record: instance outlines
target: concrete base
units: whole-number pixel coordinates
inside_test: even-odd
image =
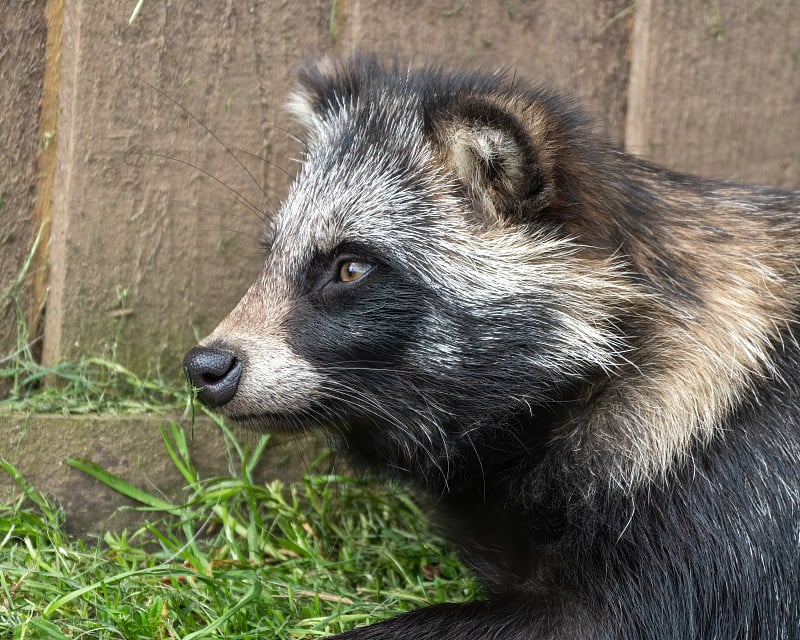
[[[98,416],[0,415],[0,457],[10,462],[40,491],[58,502],[65,511],[67,531],[77,534],[101,534],[105,531],[135,528],[145,520],[147,512],[119,508],[139,505],[86,474],[69,466],[65,461],[70,458],[87,458],[143,490],[171,501],[181,502],[187,499],[186,482],[169,457],[159,426],[174,421],[183,422],[193,462],[201,478],[230,475],[240,465],[235,455],[230,459],[221,430],[207,418],[197,419],[193,428],[184,420],[168,415]],[[324,440],[318,436],[273,436],[257,471],[259,481],[299,479],[310,463],[324,451]],[[19,495],[20,487],[7,475],[0,470],[0,499],[8,501]],[[237,431],[240,442],[256,444],[257,437],[254,433]]]

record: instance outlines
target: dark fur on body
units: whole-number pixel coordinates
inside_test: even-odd
[[[605,141],[572,103],[550,92],[494,75],[398,70],[367,58],[305,66],[293,108],[310,129],[304,168],[268,235],[269,253],[260,279],[203,345],[228,351],[243,365],[237,395],[219,409],[229,417],[268,428],[322,425],[335,435],[355,464],[375,474],[412,483],[436,499],[436,517],[486,587],[486,602],[433,606],[336,637],[351,640],[592,638],[704,640],[800,638],[800,350],[793,334],[798,316],[800,193],[735,186],[669,172],[622,152]],[[337,267],[349,259],[370,266],[367,275],[352,284],[336,280]]]

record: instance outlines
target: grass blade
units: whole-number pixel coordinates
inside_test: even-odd
[[[192,572],[181,568],[179,565],[167,565],[118,573],[118,574],[108,577],[73,591],[55,599],[46,606],[42,613],[43,617],[47,618],[60,608],[74,600],[92,592],[136,576],[144,576],[149,575],[157,578],[192,575]]]
[[[116,491],[153,509],[167,512],[171,512],[177,509],[175,505],[136,487],[90,460],[82,459],[67,459],[67,464],[97,479]]]
[[[252,587],[247,592],[242,599],[232,606],[221,616],[202,629],[184,636],[183,640],[196,640],[207,636],[212,632],[221,627],[239,611],[251,602],[257,599],[261,593],[262,589],[262,585],[259,574],[255,574]]]

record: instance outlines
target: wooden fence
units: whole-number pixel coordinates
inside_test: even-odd
[[[418,63],[433,60],[492,69],[503,66],[526,78],[556,86],[579,97],[621,145],[672,168],[735,180],[800,188],[800,13],[795,0],[753,1],[510,0],[501,2],[334,0],[241,2],[146,0],[134,22],[128,24],[135,2],[97,2],[89,0],[6,0],[0,10],[0,292],[5,292],[23,270],[38,232],[40,242],[23,285],[4,298],[0,313],[0,358],[12,353],[19,342],[17,316],[24,315],[46,362],[109,354],[136,371],[178,374],[182,352],[226,314],[260,268],[256,237],[262,223],[241,202],[244,198],[268,213],[285,192],[298,150],[287,131],[298,130],[282,108],[298,63],[308,55],[368,50]],[[250,179],[225,146],[240,158],[256,179]]]

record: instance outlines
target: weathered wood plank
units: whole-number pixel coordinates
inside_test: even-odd
[[[628,148],[658,162],[683,171],[726,179],[800,188],[800,13],[795,1],[756,2],[733,0],[723,3],[693,2],[654,2],[647,0],[637,3],[637,24],[634,37],[631,100],[626,136]]]

